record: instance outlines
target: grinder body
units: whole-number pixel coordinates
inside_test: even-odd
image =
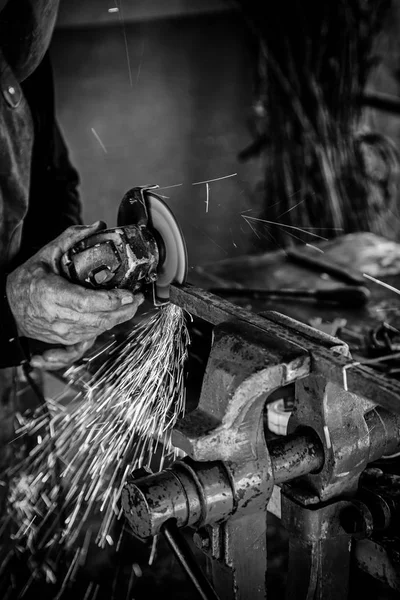
[[[173,281],[183,283],[187,273],[187,258],[186,245],[181,231],[172,213],[161,198],[151,191],[158,186],[133,188],[126,193],[119,207],[117,227],[103,230],[82,240],[70,248],[61,258],[61,270],[66,277],[75,283],[94,289],[124,288],[134,292],[141,291],[156,305],[162,305],[169,301],[169,284]]]
[[[129,226],[110,228],[90,236],[73,246],[62,258],[62,269],[69,279],[89,288],[101,288],[105,289],[118,288],[124,288],[136,292],[145,284],[152,283],[157,277],[157,269],[159,261],[159,251],[155,240],[148,229],[134,225]]]

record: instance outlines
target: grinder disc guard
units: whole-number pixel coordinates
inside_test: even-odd
[[[118,216],[118,226],[140,225],[145,226],[154,237],[159,249],[160,259],[157,271],[157,279],[154,283],[155,300],[166,303],[169,297],[169,287],[172,282],[183,283],[186,279],[188,267],[188,261],[186,245],[181,229],[168,205],[153,191],[157,186],[148,186],[150,187],[134,188],[125,195],[120,206]]]

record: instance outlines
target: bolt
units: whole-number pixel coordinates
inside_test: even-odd
[[[211,542],[208,534],[204,531],[199,530],[199,531],[194,534],[193,539],[194,543],[196,547],[202,550],[207,550],[210,548]]]
[[[105,268],[100,271],[96,272],[94,275],[94,279],[97,284],[102,284],[108,281],[112,276],[112,274],[109,269]]]

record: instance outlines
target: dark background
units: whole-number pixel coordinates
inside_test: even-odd
[[[85,223],[103,219],[111,226],[115,225],[118,206],[124,192],[132,186],[155,183],[163,187],[182,185],[163,190],[182,227],[187,242],[191,267],[258,250],[259,246],[253,245],[252,231],[239,213],[252,207],[254,217],[258,209],[252,195],[263,174],[259,158],[241,164],[237,158],[238,153],[253,140],[248,125],[253,99],[253,77],[255,66],[252,41],[242,15],[233,9],[232,0],[93,0],[62,0],[51,52],[55,71],[58,113],[74,162],[80,173]],[[377,41],[377,52],[381,59],[379,67],[372,72],[367,90],[400,95],[399,77],[400,71],[400,3],[394,0],[382,34]],[[393,139],[400,149],[400,117],[367,109],[365,113],[365,124]],[[210,184],[209,209],[206,213],[206,186],[191,183],[227,176],[233,173],[238,175]],[[280,199],[263,199],[272,205]]]
[[[250,230],[239,213],[249,208],[251,191],[259,171],[257,159],[241,165],[236,156],[252,139],[247,124],[252,98],[252,61],[248,33],[241,15],[232,11],[224,0],[147,0],[118,2],[119,12],[107,12],[117,5],[111,0],[63,0],[52,47],[59,119],[70,149],[73,160],[80,173],[85,223],[103,219],[110,226],[115,225],[118,206],[123,195],[130,187],[153,183],[162,186],[184,185],[161,191],[166,196],[183,229],[187,242],[191,267],[246,252]],[[206,213],[206,185],[191,186],[194,182],[223,177],[234,173],[238,175],[210,184],[209,209]]]

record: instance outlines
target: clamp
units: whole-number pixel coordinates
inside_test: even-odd
[[[353,534],[343,524],[342,513],[356,496],[361,475],[369,463],[398,449],[400,425],[400,385],[364,366],[353,364],[347,345],[335,338],[275,312],[257,315],[202,290],[172,284],[170,291],[171,301],[214,326],[213,339],[198,406],[178,423],[172,433],[172,443],[188,455],[160,473],[128,481],[123,491],[123,510],[136,536],[146,538],[156,535],[172,521],[179,527],[191,527],[196,531],[195,540],[206,554],[213,587],[210,597],[226,600],[257,600],[266,597],[267,541],[267,509],[280,516],[289,533],[289,570],[287,598],[336,600],[347,597]],[[289,421],[287,436],[266,442],[264,427],[264,409],[269,397],[282,387],[295,384],[294,410]]]

